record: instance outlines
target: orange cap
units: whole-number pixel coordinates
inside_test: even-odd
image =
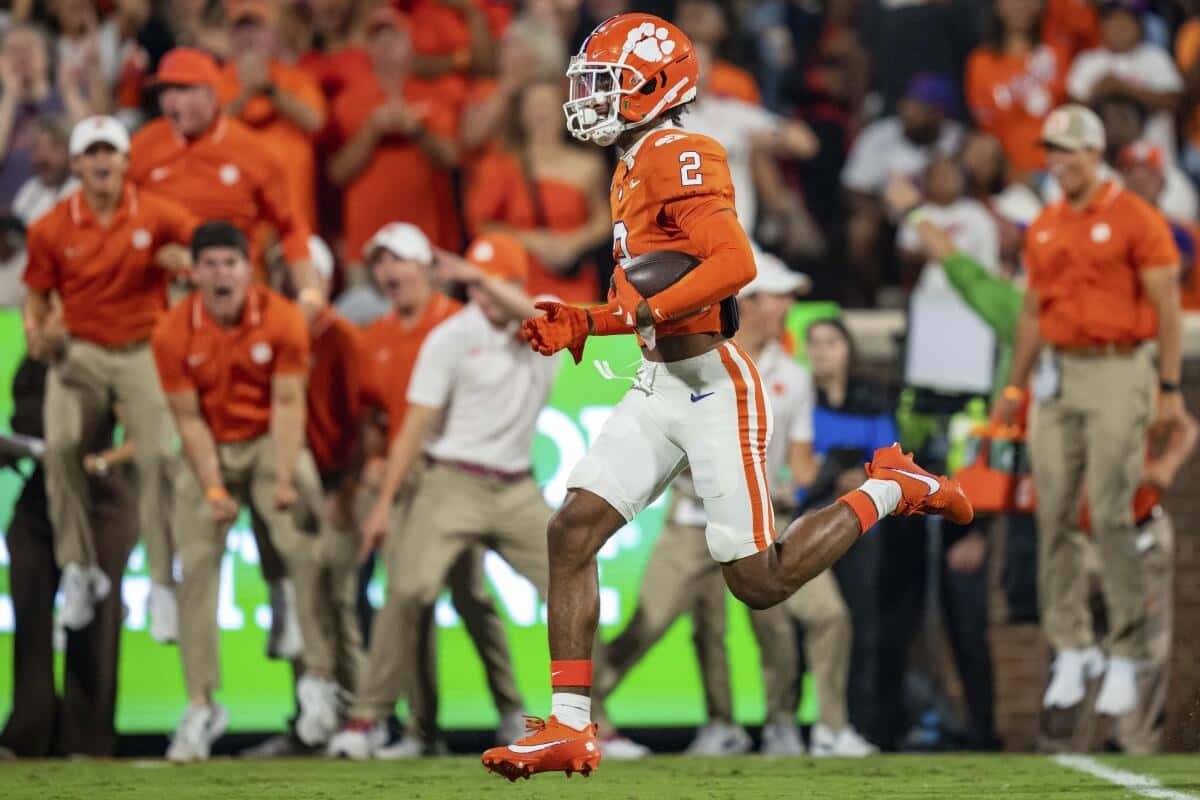
[[[1163,152],[1159,147],[1146,141],[1135,141],[1125,146],[1121,151],[1118,157],[1118,167],[1125,168],[1140,164],[1155,168],[1159,173],[1163,171],[1165,161]]]
[[[383,3],[367,15],[365,22],[365,31],[369,34],[384,26],[408,31],[408,23],[405,16],[389,3]]]
[[[493,233],[482,235],[473,240],[466,253],[466,260],[489,275],[498,278],[523,282],[528,278],[529,268],[529,258],[525,249],[514,237],[504,234]]]
[[[154,77],[154,83],[160,85],[200,85],[214,88],[219,84],[220,76],[215,60],[206,52],[195,48],[179,47],[168,52],[160,61],[158,70]]]
[[[268,0],[232,0],[228,3],[227,16],[231,24],[235,25],[243,21],[252,20],[266,24],[273,24],[277,17],[277,8],[275,3]]]

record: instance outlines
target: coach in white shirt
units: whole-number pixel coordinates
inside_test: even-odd
[[[389,449],[386,472],[376,504],[363,525],[365,550],[380,545],[388,529],[393,497],[422,457],[427,463],[415,489],[403,527],[392,527],[387,563],[401,567],[389,575],[387,599],[373,626],[393,640],[386,654],[373,648],[359,695],[350,712],[355,721],[374,723],[363,735],[384,737],[387,728],[379,729],[398,700],[387,689],[394,674],[417,675],[417,659],[431,658],[425,624],[454,564],[464,552],[476,546],[495,550],[545,596],[548,590],[549,570],[546,534],[551,512],[531,474],[531,454],[537,418],[549,396],[560,359],[542,357],[519,338],[519,321],[540,314],[521,287],[528,273],[528,254],[514,238],[499,234],[485,234],[471,243],[465,260],[442,252],[434,264],[442,279],[466,284],[470,303],[433,329],[422,344],[407,391],[408,409],[401,429]],[[437,695],[433,687],[422,687],[423,704],[410,703],[408,755],[432,752],[437,738]]]
[[[1182,99],[1184,83],[1169,53],[1157,45],[1144,41],[1141,16],[1148,8],[1147,0],[1103,0],[1099,4],[1102,17],[1102,47],[1081,53],[1076,58],[1067,77],[1067,90],[1072,99],[1091,106],[1104,95],[1119,94],[1133,97],[1151,112],[1144,137],[1161,148],[1171,164],[1177,159],[1173,117]]]

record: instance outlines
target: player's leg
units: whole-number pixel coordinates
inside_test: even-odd
[[[483,765],[512,779],[538,771],[591,770],[599,763],[599,747],[591,721],[592,650],[598,624],[600,606],[596,555],[607,540],[664,490],[684,464],[683,451],[667,438],[656,420],[658,392],[632,390],[617,406],[588,453],[569,476],[567,498],[551,519],[546,532],[549,563],[548,615],[553,696],[551,718],[515,745],[490,749],[483,755]]]
[[[453,605],[461,618],[484,666],[486,679],[500,719],[497,741],[503,743],[513,741],[522,735],[524,728],[523,713],[524,703],[516,683],[505,628],[485,581],[483,548],[473,548],[462,553],[452,567],[447,577]]]

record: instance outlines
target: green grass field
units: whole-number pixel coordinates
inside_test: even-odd
[[[9,800],[89,800],[136,797],[169,800],[244,798],[251,800],[363,800],[393,798],[474,800],[599,798],[619,800],[799,798],[806,800],[1042,800],[1046,798],[1097,800],[1155,797],[1165,800],[1200,800],[1200,757],[1193,755],[1146,757],[1097,757],[1093,763],[1143,777],[1142,794],[1057,764],[1045,756],[886,756],[863,760],[768,759],[753,757],[708,760],[666,756],[635,763],[607,763],[590,778],[545,774],[513,784],[485,772],[476,759],[454,757],[403,763],[296,760],[258,762],[218,759],[202,765],[174,767],[161,762],[130,761],[14,762],[0,765],[0,796]]]

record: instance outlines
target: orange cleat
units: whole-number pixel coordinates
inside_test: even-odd
[[[972,506],[958,482],[943,476],[936,476],[917,465],[910,454],[904,454],[898,444],[875,450],[872,462],[866,465],[867,474],[871,478],[895,481],[902,489],[902,498],[893,515],[938,514],[955,524],[969,524],[974,515]]]
[[[496,772],[512,781],[522,777],[529,779],[534,773],[562,771],[569,777],[576,771],[586,777],[600,764],[601,754],[594,724],[581,731],[559,722],[553,715],[547,721],[534,717],[526,717],[527,735],[513,744],[489,749],[482,755],[482,762],[489,772]]]

